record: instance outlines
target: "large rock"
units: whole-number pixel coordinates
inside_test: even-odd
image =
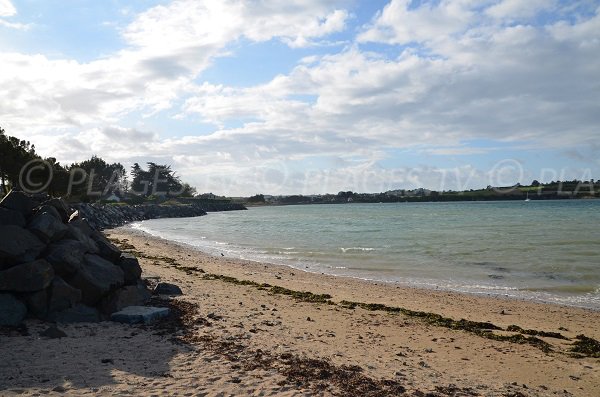
[[[97,245],[99,249],[99,255],[105,259],[109,261],[114,263],[118,263],[121,255],[121,251],[113,244],[100,232],[95,231],[90,235]]]
[[[104,313],[108,314],[116,312],[128,306],[139,306],[143,305],[149,301],[151,297],[151,294],[145,286],[141,283],[134,285],[125,286],[115,291],[101,301],[100,310]]]
[[[60,323],[69,323],[92,322],[100,322],[100,314],[97,309],[85,305],[79,304],[74,307],[58,312],[54,312],[49,314],[48,319],[55,322]]]
[[[20,301],[10,294],[0,294],[0,325],[9,326],[16,326],[20,324],[25,317],[27,313],[27,309],[25,305]]]
[[[82,300],[82,291],[73,287],[67,283],[60,277],[56,276],[53,280],[49,290],[48,311],[51,312],[55,312],[60,311],[74,307]]]
[[[55,218],[62,223],[64,223],[59,213],[55,207],[45,204],[41,206],[34,209],[34,214],[37,215],[44,213],[51,215]]]
[[[34,292],[24,295],[24,299],[29,313],[39,318],[45,318],[47,314],[48,310],[48,289],[38,291]]]
[[[0,225],[14,225],[22,227],[25,227],[26,223],[26,220],[22,213],[17,211],[1,207],[0,208]]]
[[[54,207],[57,211],[60,216],[60,218],[63,223],[67,223],[69,221],[70,213],[71,212],[68,205],[67,205],[65,201],[59,198],[54,198],[42,203],[45,205]]]
[[[40,259],[35,261],[21,264],[0,272],[0,291],[31,292],[41,290],[49,286],[54,276],[54,271],[51,265],[45,259]]]
[[[82,302],[88,305],[93,306],[99,302],[101,298],[107,295],[124,284],[124,276],[123,272],[119,267],[96,255],[87,254],[84,258],[84,265],[81,270],[68,280],[69,284],[82,291]]]
[[[56,273],[63,277],[67,277],[73,275],[82,268],[84,261],[84,255],[86,252],[86,248],[84,244],[77,240],[64,239],[49,246],[46,253],[46,260],[53,266]]]
[[[27,218],[35,206],[34,200],[29,196],[23,192],[19,191],[11,190],[0,202],[0,207],[2,207],[17,211]]]
[[[9,264],[13,264],[32,261],[38,257],[47,246],[31,232],[21,227],[14,225],[0,225],[0,259]]]
[[[136,284],[141,277],[142,271],[138,260],[134,255],[127,253],[122,253],[119,260],[118,265],[124,272],[124,279],[126,285],[132,285]]]
[[[140,323],[149,324],[169,315],[169,308],[159,307],[135,306],[129,306],[118,312],[111,314],[111,320],[113,321],[130,324]]]
[[[75,219],[77,220],[69,221],[69,225],[78,228],[85,236],[89,237],[93,234],[95,230],[94,229],[89,223],[86,219]]]
[[[54,216],[47,212],[44,212],[34,216],[28,225],[28,229],[34,233],[41,240],[46,243],[59,240],[67,233],[69,228]]]
[[[153,292],[157,295],[164,295],[175,296],[182,295],[183,293],[179,286],[178,286],[174,284],[163,282],[159,282],[155,287]]]
[[[96,243],[78,227],[70,223],[68,226],[69,231],[67,233],[66,238],[76,240],[82,243],[85,248],[85,252],[88,253],[95,254],[99,253],[99,249]]]

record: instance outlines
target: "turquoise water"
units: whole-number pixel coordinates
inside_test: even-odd
[[[251,208],[247,211],[211,213],[207,216],[196,218],[150,220],[136,223],[133,227],[164,238],[192,245],[206,252],[234,257],[287,265],[303,270],[432,288],[438,288],[472,293],[502,295],[600,309],[600,201],[584,200],[559,201],[426,203],[315,205]]]

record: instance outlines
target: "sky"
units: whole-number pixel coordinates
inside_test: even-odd
[[[286,0],[207,0],[181,1],[139,0],[0,0],[0,126],[9,134],[33,142],[39,155],[56,157],[63,165],[97,156],[130,167],[133,162],[170,164],[182,179],[204,192],[233,196],[260,194],[316,194],[343,191],[372,192],[423,187],[435,190],[456,190],[564,179],[600,179],[600,0]]]

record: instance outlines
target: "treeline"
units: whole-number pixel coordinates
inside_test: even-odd
[[[457,191],[437,191],[425,189],[397,190],[379,193],[358,193],[350,191],[341,191],[336,194],[313,195],[309,196],[299,195],[277,196],[266,196],[259,194],[247,198],[246,202],[250,204],[272,204],[276,205],[315,204],[366,203],[422,202],[480,201],[523,200],[527,198],[534,200],[578,199],[593,198],[600,198],[600,181],[590,180],[575,180],[565,181],[554,181],[544,184],[534,181],[529,185],[523,185],[517,184],[513,186],[497,187],[488,186],[484,189]]]
[[[196,193],[195,188],[181,181],[169,165],[164,165],[148,162],[146,170],[136,162],[131,169],[131,182],[127,171],[121,163],[109,163],[95,155],[88,160],[63,166],[53,157],[43,158],[36,153],[34,145],[27,141],[6,135],[5,130],[0,127],[0,196],[6,193],[13,188],[34,192],[45,192],[56,197],[67,197],[74,201],[96,201],[114,195],[127,201],[143,201],[157,196],[168,197],[193,197]]]

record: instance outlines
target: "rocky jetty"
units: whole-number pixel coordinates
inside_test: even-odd
[[[104,236],[96,227],[104,227],[133,219],[124,217],[124,212],[114,213],[108,210],[91,212],[88,205],[81,205],[76,209],[71,208],[62,200],[39,196],[30,196],[18,191],[11,191],[0,203],[0,325],[18,326],[27,315],[45,320],[65,323],[72,322],[92,322],[110,318],[111,314],[130,306],[144,305],[151,297],[151,293],[141,279],[141,269],[136,257],[123,253]],[[168,210],[157,210],[151,213],[141,211],[140,219],[146,219],[153,214],[163,216],[174,215]],[[199,214],[199,212],[180,212],[176,214]]]
[[[81,203],[72,206],[78,211],[78,216],[85,218],[92,227],[99,230],[121,226],[130,222],[150,219],[165,218],[195,217],[204,215],[208,212],[220,211],[243,210],[247,209],[242,205],[228,202],[205,202],[181,204],[176,205],[154,204],[130,205],[92,204]],[[0,217],[4,216],[0,213]]]

